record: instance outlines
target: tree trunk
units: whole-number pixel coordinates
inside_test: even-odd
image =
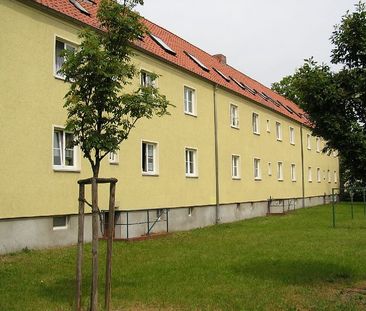
[[[79,204],[78,227],[78,238],[77,261],[77,266],[76,277],[77,281],[76,298],[76,310],[81,311],[82,284],[82,274],[83,254],[84,232],[84,211],[85,201],[84,203],[85,197],[85,185],[80,183],[79,188]]]
[[[98,238],[99,234],[98,211],[98,185],[96,179],[97,176],[94,176],[92,183],[92,277],[91,300],[91,306],[90,311],[97,311],[98,301]],[[99,168],[98,166],[98,171],[96,171],[98,174]],[[95,174],[94,168],[93,173]]]

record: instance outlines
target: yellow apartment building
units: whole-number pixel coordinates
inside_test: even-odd
[[[269,213],[321,204],[327,200],[333,188],[339,187],[339,163],[336,155],[323,153],[324,140],[311,136],[311,129],[303,111],[293,103],[228,65],[223,55],[210,55],[157,25],[145,20],[151,34],[136,43],[133,61],[140,70],[140,76],[135,79],[131,88],[136,89],[139,83],[150,83],[149,73],[159,74],[157,85],[175,107],[170,108],[170,116],[141,121],[117,152],[104,161],[100,176],[118,178],[116,198],[116,238],[137,237],[151,232],[184,230],[265,215]],[[92,176],[89,164],[82,157],[78,147],[68,147],[73,135],[64,131],[66,112],[63,105],[68,86],[57,72],[64,60],[58,55],[64,48],[76,48],[79,42],[78,33],[83,26],[98,27],[95,15],[98,2],[79,1],[77,6],[67,0],[30,0],[26,1],[0,0],[1,41],[0,48],[0,146],[0,254],[28,247],[35,248],[76,243],[77,232],[78,180]],[[107,210],[107,189],[101,190],[100,210]],[[86,218],[86,237],[91,238],[90,217]]]

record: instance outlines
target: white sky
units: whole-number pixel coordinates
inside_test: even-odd
[[[183,1],[161,0],[145,0],[145,5],[137,8],[141,15],[176,34],[211,54],[221,53],[227,56],[227,63],[269,87],[271,83],[281,80],[285,75],[293,74],[295,69],[303,64],[303,60],[312,56],[320,62],[330,63],[330,56],[332,47],[329,40],[335,24],[339,24],[347,10],[354,11],[354,5],[358,0],[233,0],[187,0]]]

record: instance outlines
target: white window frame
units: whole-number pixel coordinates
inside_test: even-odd
[[[197,178],[198,176],[198,149],[193,147],[185,147],[184,151],[185,167],[185,176],[188,178]],[[193,166],[193,172],[191,172],[188,170],[186,169],[188,168],[187,164],[188,162],[192,162]],[[193,160],[189,158],[189,160],[187,157],[188,153],[186,152],[192,152],[193,158]]]
[[[184,112],[186,115],[195,116],[195,117],[197,116],[197,112],[196,101],[197,101],[196,94],[196,90],[190,86],[184,85],[183,90],[183,106]],[[192,93],[192,100],[191,105],[192,111],[189,110],[189,102],[187,97],[186,96],[186,91],[191,91]]]
[[[158,142],[150,140],[144,139],[141,140],[140,149],[141,154],[140,158],[141,172],[143,176],[158,176],[159,174],[159,146]],[[149,155],[147,151],[143,152],[143,147],[144,143],[147,146],[152,146],[153,148],[152,161],[153,169],[149,171]],[[144,169],[143,165],[145,162],[146,169]],[[143,162],[143,160],[144,154],[145,152],[145,158]],[[144,147],[147,148],[149,147]]]
[[[277,179],[278,181],[282,181],[284,180],[283,169],[283,163],[282,161],[278,161],[277,164]]]
[[[317,182],[320,183],[321,181],[321,169],[319,168],[317,168]]]
[[[331,172],[328,168],[327,173],[328,179],[328,183],[331,183]]]
[[[53,125],[52,128],[52,167],[54,171],[61,171],[80,172],[80,168],[79,165],[80,161],[79,156],[79,148],[78,146],[74,146],[72,150],[73,150],[73,165],[67,165],[65,164],[66,144],[66,134],[73,134],[64,130],[66,129],[62,126],[57,125]],[[58,149],[60,149],[60,156],[61,164],[54,164],[55,146],[55,131],[60,132],[62,132],[62,142]]]
[[[252,115],[252,129],[254,134],[259,135],[260,135],[260,121],[259,114],[255,112],[253,112]]]
[[[78,44],[70,40],[65,39],[60,36],[56,35],[54,37],[54,44],[53,63],[53,73],[54,77],[58,79],[65,80],[65,76],[58,72],[58,71],[56,67],[57,63],[57,57],[56,55],[57,49],[56,47],[57,41],[62,42],[64,45],[64,49],[68,47],[70,47],[74,49],[77,49],[78,48]],[[65,61],[64,59],[63,63]]]
[[[296,170],[296,166],[293,162],[290,167],[291,173],[291,180],[292,182],[296,182],[297,181]]]
[[[142,68],[141,70],[140,68],[140,76],[139,74],[140,80],[140,86],[143,87],[149,87],[149,86],[153,87],[157,87],[157,79],[156,77],[153,81],[151,77],[152,77],[153,74],[152,71]],[[145,73],[146,77],[150,77],[150,79],[148,80],[143,81],[143,76]]]
[[[282,141],[282,127],[280,122],[276,121],[275,126],[276,133],[276,137],[277,141]]]
[[[234,104],[230,104],[230,108],[229,106],[230,112],[230,124],[232,128],[234,128],[238,129],[239,127],[239,110],[238,106]]]
[[[312,167],[308,167],[308,182],[312,182]]]
[[[52,227],[53,231],[64,230],[68,229],[69,225],[69,220],[70,222],[69,216],[65,215],[62,215],[58,216],[54,216],[52,219]],[[63,226],[55,226],[54,222],[54,218],[57,218],[55,217],[59,218],[64,217],[65,219],[65,225]]]
[[[320,138],[318,137],[316,137],[316,152],[319,153],[320,153]]]
[[[241,166],[240,155],[234,154],[233,154],[231,158],[231,165],[232,179],[237,180],[241,179]],[[235,161],[237,161],[236,163],[236,167],[235,165]],[[236,169],[236,175],[235,172],[235,167]]]
[[[259,158],[254,158],[253,164],[254,180],[260,181],[262,179],[261,176],[261,170],[260,163],[261,159]]]
[[[310,150],[311,150],[311,135],[309,134],[307,134],[307,149]]]
[[[119,152],[118,150],[114,152],[110,152],[108,156],[109,162],[112,165],[118,165],[119,163]]]
[[[295,145],[295,128],[291,126],[290,125],[289,130],[290,144],[293,145]]]

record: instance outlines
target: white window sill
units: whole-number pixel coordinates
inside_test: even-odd
[[[291,142],[289,143],[293,146],[295,146],[295,143]]]
[[[189,178],[198,179],[198,175],[190,175],[186,174],[186,178]]]
[[[297,182],[296,178],[295,180],[292,180],[292,182]]]
[[[257,181],[261,181],[263,179],[260,177],[255,177],[254,180]]]
[[[119,165],[119,162],[109,162],[110,165]]]
[[[239,126],[236,126],[231,124],[231,128],[238,130],[240,129]]]
[[[254,135],[260,136],[260,132],[253,132]]]
[[[142,176],[158,177],[159,177],[159,174],[156,172],[142,172]]]
[[[241,177],[236,177],[232,176],[232,179],[237,181],[241,180]]]
[[[197,117],[197,114],[192,113],[186,111],[184,112],[186,116],[187,115],[193,117]]]
[[[285,180],[283,179],[276,179],[280,182],[283,182]]]
[[[78,168],[72,167],[55,167],[54,165],[53,170],[53,171],[58,172],[66,172],[75,173],[79,173],[82,171]]]
[[[277,138],[277,140],[278,142],[282,142],[282,138]]]
[[[67,230],[68,228],[68,226],[63,226],[65,227],[53,227],[53,231],[58,231]]]
[[[310,183],[312,183],[312,180],[307,181]]]
[[[65,81],[65,77],[64,76],[60,76],[56,74],[53,74],[53,75],[55,79]]]

